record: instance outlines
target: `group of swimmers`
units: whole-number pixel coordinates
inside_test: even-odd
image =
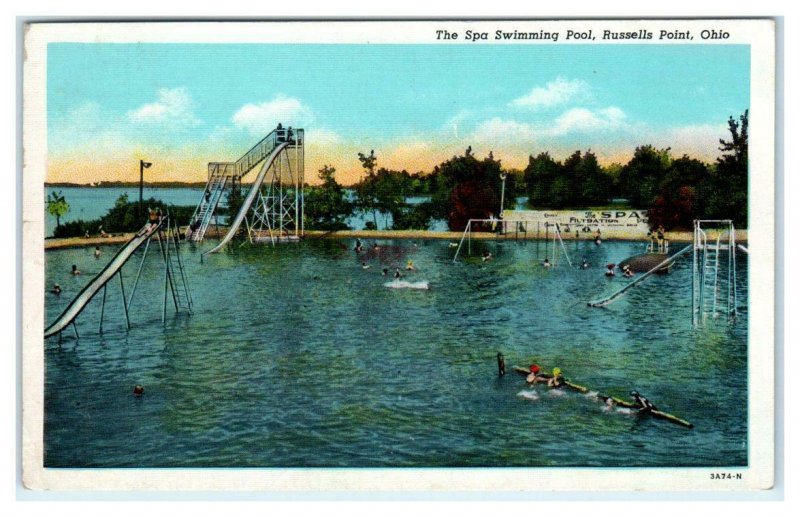
[[[412,259],[408,259],[405,266],[405,271],[416,271],[416,267]],[[355,243],[354,250],[357,254],[363,251],[364,247],[360,239],[357,238]],[[402,279],[403,275],[400,268],[396,267],[392,276],[396,280]],[[361,266],[363,270],[371,269],[371,265],[362,259]],[[387,267],[383,267],[381,273],[382,276],[389,276],[391,270]],[[372,250],[376,252],[380,251],[380,247],[377,243],[373,243]],[[415,241],[414,246],[415,248],[417,246]]]
[[[541,370],[540,366],[536,364],[532,364],[529,368],[530,373],[525,380],[530,384],[543,383],[550,387],[561,387],[565,383],[561,369],[558,367],[553,368],[552,375],[545,375]]]
[[[529,366],[529,373],[526,378],[527,384],[535,384],[540,383],[555,388],[563,386],[567,383],[560,368],[556,367],[552,369],[552,374],[548,375],[541,372],[541,367],[535,363]],[[655,411],[659,409],[636,390],[630,392],[630,396],[634,399],[634,404],[638,407],[640,411]],[[498,364],[500,376],[505,374],[505,363],[502,354],[498,352]],[[606,405],[613,405],[614,401],[610,396],[606,400]]]
[[[49,292],[57,296],[62,293],[62,289],[59,283],[55,283]],[[77,264],[72,264],[71,267],[70,274],[73,276],[78,276],[83,273],[78,269]],[[94,250],[93,255],[95,259],[100,259],[102,252],[99,246],[96,246]]]

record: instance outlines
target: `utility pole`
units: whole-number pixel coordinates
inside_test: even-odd
[[[140,159],[140,175],[139,198],[139,206],[138,204],[139,217],[141,217],[143,212],[143,172],[145,168],[150,168],[153,164],[150,162],[146,162]]]

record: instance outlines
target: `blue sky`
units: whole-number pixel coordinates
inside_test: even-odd
[[[716,141],[725,136],[726,120],[749,108],[749,46],[692,45],[314,45],[58,44],[48,46],[48,109],[49,181],[91,181],[134,178],[132,163],[142,157],[154,162],[153,179],[202,180],[206,161],[234,160],[279,122],[307,128],[307,178],[325,162],[336,166],[345,182],[355,179],[359,166],[355,153],[375,149],[381,165],[423,171],[471,145],[480,154],[491,150],[508,165],[523,167],[529,154],[548,151],[559,159],[577,149],[592,149],[604,163],[627,160],[637,145],[650,143],[709,160],[718,154]]]

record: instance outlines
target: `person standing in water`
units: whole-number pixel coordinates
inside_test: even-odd
[[[71,274],[74,276],[82,274],[80,273],[82,272],[77,269],[77,265],[73,264],[71,267]]]
[[[95,259],[99,259],[101,255],[101,251],[99,247],[100,246],[96,246],[94,251],[94,255]]]
[[[543,264],[542,264],[544,268],[549,268],[551,267],[551,263],[550,263],[548,258],[545,258]]]
[[[406,269],[407,271],[411,271],[415,270],[415,267],[413,261],[409,259],[407,262],[405,270]]]
[[[501,352],[498,352],[497,355],[498,373],[501,377],[505,375],[505,363],[503,355]]]
[[[402,277],[402,275],[399,268],[396,268],[396,270],[394,274],[394,279],[397,280],[401,279]]]

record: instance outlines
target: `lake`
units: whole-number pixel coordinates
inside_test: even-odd
[[[70,206],[70,211],[60,219],[62,223],[80,220],[88,221],[97,219],[105,215],[119,197],[127,194],[129,201],[138,201],[139,197],[138,187],[122,187],[118,188],[106,187],[85,188],[81,187],[45,187],[45,197],[52,192],[59,192],[63,195]],[[145,187],[143,193],[143,199],[155,198],[161,200],[169,205],[184,206],[197,206],[204,193],[204,188],[159,188]],[[360,230],[364,228],[365,222],[374,220],[371,215],[357,213],[347,219],[347,223],[351,228]],[[56,218],[45,212],[45,236],[52,236],[56,226]],[[378,229],[386,229],[391,227],[392,222],[391,215],[385,214],[379,214],[377,218]],[[430,230],[439,231],[447,231],[446,221],[436,220],[431,223]],[[407,199],[407,203],[418,203],[429,200],[423,197],[412,197]],[[178,221],[182,225],[188,224],[188,221]]]
[[[109,283],[103,335],[98,332],[102,296],[98,296],[77,319],[78,340],[71,329],[45,342],[44,442],[46,467],[618,467],[743,466],[748,464],[747,329],[747,255],[738,255],[740,317],[734,326],[718,319],[699,329],[691,328],[691,260],[679,259],[670,275],[651,277],[607,308],[589,308],[586,303],[625,285],[626,279],[603,277],[603,265],[642,252],[643,242],[568,242],[565,246],[573,261],[589,260],[589,270],[569,269],[563,259],[550,271],[539,265],[549,251],[547,242],[473,242],[473,256],[452,263],[454,249],[445,241],[378,241],[381,249],[356,256],[352,241],[307,240],[273,247],[238,244],[201,262],[199,254],[214,241],[182,246],[195,306],[193,315],[177,314],[169,307],[166,323],[161,322],[165,278],[158,253],[148,252],[131,310],[132,329],[126,332],[118,280]],[[623,397],[636,388],[661,409],[693,422],[692,429],[605,406],[590,396],[538,386],[531,388],[510,367],[532,363],[561,368],[567,378],[601,392]],[[108,245],[98,260],[89,248],[46,252],[46,283],[61,283],[61,296],[46,294],[46,324],[52,322],[75,295],[109,260],[116,248]],[[389,289],[380,269],[402,267],[411,259],[418,270],[405,275],[409,282],[429,281],[430,290]],[[142,255],[141,249],[123,270],[128,295]],[[495,356],[504,353],[509,373],[498,376]],[[495,258],[485,263],[476,257],[486,248]],[[141,398],[131,394],[136,383],[146,388]],[[79,277],[68,274],[73,263],[85,272]]]

